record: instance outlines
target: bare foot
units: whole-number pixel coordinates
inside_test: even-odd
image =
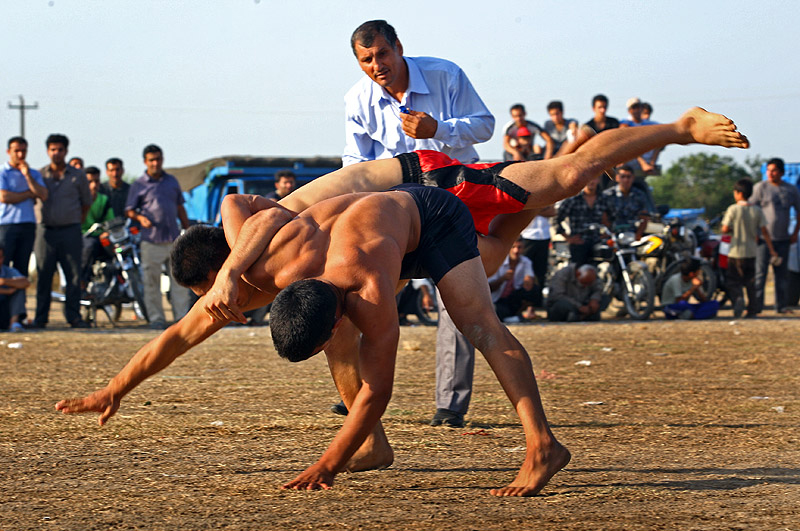
[[[691,140],[685,143],[696,143],[726,147],[749,148],[749,142],[745,136],[738,132],[733,121],[720,114],[711,113],[699,107],[695,107],[686,112],[678,121],[677,125],[682,128]]]
[[[540,451],[534,455],[528,454],[515,480],[509,486],[499,489],[493,489],[489,492],[495,496],[533,496],[540,492],[553,476],[568,464],[572,454],[556,440],[553,445]]]
[[[349,472],[355,472],[386,468],[390,466],[393,462],[393,451],[383,430],[382,426],[378,425],[373,432],[350,459],[346,464],[344,469]]]

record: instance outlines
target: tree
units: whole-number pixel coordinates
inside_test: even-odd
[[[705,208],[707,219],[722,215],[727,207],[733,202],[732,193],[735,182],[742,178],[760,179],[760,172],[757,176],[753,174],[754,168],[746,168],[739,165],[730,156],[719,156],[715,154],[698,153],[681,158],[671,165],[663,175],[646,179],[653,189],[654,201],[658,204],[666,204],[673,208]]]

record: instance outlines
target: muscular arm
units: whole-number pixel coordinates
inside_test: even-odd
[[[62,400],[55,405],[56,409],[66,414],[86,412],[97,412],[101,414],[98,420],[101,427],[118,410],[121,399],[143,381],[167,367],[178,357],[226,325],[228,321],[212,321],[208,319],[200,304],[196,304],[185,317],[140,349],[119,373],[109,383],[106,387],[82,398]]]
[[[346,463],[376,426],[387,406],[391,396],[399,332],[397,311],[394,295],[394,283],[389,280],[389,274],[367,280],[366,286],[357,294],[347,295],[347,315],[362,332],[359,353],[359,366],[362,384],[350,408],[344,424],[327,449],[316,463],[283,487],[304,490],[308,489],[331,488],[335,474],[342,470]]]
[[[263,253],[279,229],[294,217],[295,213],[279,205],[275,202],[260,196],[231,194],[224,198],[221,208],[221,212],[224,230],[231,252],[219,271],[212,287],[204,298],[203,306],[206,312],[215,319],[234,320],[244,323],[246,318],[239,308],[241,304],[238,291],[239,279],[246,270],[250,268]]]

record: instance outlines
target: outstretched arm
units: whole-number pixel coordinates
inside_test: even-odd
[[[214,283],[204,298],[203,306],[207,314],[215,320],[246,322],[246,318],[241,310],[242,302],[239,298],[239,279],[246,270],[250,268],[264,252],[272,239],[281,227],[293,218],[296,214],[275,202],[260,196],[231,194],[225,197],[221,209],[223,227],[231,252],[217,274]]]
[[[319,460],[290,482],[283,485],[283,489],[313,490],[322,488],[327,489],[333,485],[334,476],[343,469],[350,458],[374,430],[386,408],[391,396],[399,329],[393,283],[386,281],[379,287],[377,282],[357,295],[349,296],[346,303],[348,315],[362,332],[358,365],[362,381],[361,386],[350,407],[344,425]]]
[[[225,325],[228,321],[211,321],[206,317],[201,304],[196,304],[185,317],[140,349],[128,363],[109,383],[106,387],[83,398],[61,400],[54,407],[65,414],[88,412],[100,412],[99,425],[104,425],[118,410],[121,399],[143,381],[167,367],[179,356],[214,333]]]

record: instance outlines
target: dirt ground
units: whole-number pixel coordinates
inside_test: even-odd
[[[731,321],[730,310],[709,322],[621,321],[590,324],[512,326],[512,330],[530,351],[548,416],[558,438],[572,450],[573,460],[536,498],[494,499],[487,490],[511,482],[523,456],[524,439],[520,424],[485,361],[477,359],[474,398],[464,430],[428,427],[433,408],[435,328],[403,327],[394,394],[383,421],[396,453],[395,464],[387,470],[339,475],[333,490],[307,493],[278,489],[321,455],[343,421],[327,409],[337,399],[323,356],[295,366],[279,359],[272,349],[268,328],[228,327],[132,392],[109,424],[99,429],[95,416],[63,416],[52,409],[58,399],[85,394],[103,386],[140,346],[157,335],[139,325],[74,332],[56,324],[46,332],[0,335],[0,530],[218,529],[577,530],[771,530],[800,529],[800,390],[798,317],[783,319],[769,313],[759,320]]]

